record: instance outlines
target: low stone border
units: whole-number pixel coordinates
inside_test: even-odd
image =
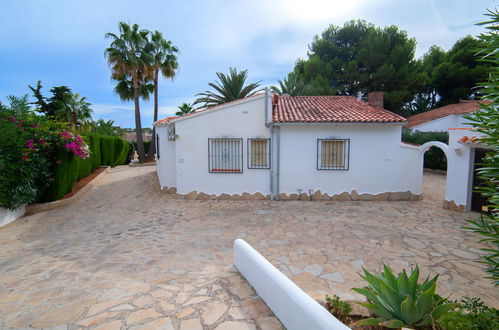
[[[443,204],[443,208],[451,211],[463,213],[465,212],[464,205],[458,204],[454,201],[449,201],[444,199]]]
[[[236,239],[234,242],[234,265],[252,286],[258,294],[279,319],[286,329],[293,330],[313,329],[322,330],[345,330],[351,329],[338,320],[322,306],[309,296],[287,277],[276,268],[264,257],[260,254],[242,239]]]
[[[106,168],[103,172],[96,176],[93,180],[89,182],[80,190],[74,195],[68,198],[46,203],[33,204],[26,207],[26,215],[42,212],[53,209],[69,205],[77,201],[87,192],[93,187],[107,174],[111,167],[107,166],[100,166]]]
[[[130,162],[128,166],[133,167],[151,166],[156,166],[156,162],[138,163],[140,162]]]
[[[305,193],[297,194],[289,194],[283,193],[279,194],[279,199],[284,201],[295,200],[301,200],[305,201],[309,200],[322,201],[418,201],[423,199],[422,194],[413,194],[409,191],[403,192],[387,192],[375,195],[371,194],[358,194],[355,189],[351,193],[345,192],[331,196],[327,194],[323,194],[320,190],[314,192],[311,196]],[[168,194],[180,199],[199,200],[269,200],[271,196],[261,194],[259,192],[252,194],[246,192],[241,194],[225,194],[225,193],[218,195],[212,194],[208,194],[201,192],[193,191],[187,194],[178,194],[175,187],[165,187],[159,191],[165,194]]]
[[[23,216],[24,216],[26,209],[24,205],[14,210],[5,209],[7,208],[0,207],[0,227],[1,227],[5,226],[19,218]]]

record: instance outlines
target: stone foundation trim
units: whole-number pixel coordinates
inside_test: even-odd
[[[329,195],[318,190],[311,195],[302,192],[301,195],[293,194],[288,195],[284,193],[279,194],[279,200],[312,200],[335,201],[417,201],[422,200],[422,194],[413,194],[409,191],[403,192],[386,192],[378,194],[371,194],[365,193],[359,194],[355,189],[351,193],[347,192],[343,192],[339,194]]]
[[[236,239],[234,242],[234,265],[250,284],[287,329],[293,330],[310,329],[323,329],[344,330],[351,329],[338,320],[322,306],[308,295],[293,282],[276,268],[266,259],[242,239]]]
[[[443,204],[443,208],[446,209],[456,212],[460,212],[461,213],[465,212],[465,205],[458,204],[454,201],[449,201],[444,199]]]
[[[292,200],[301,200],[306,201],[311,200],[318,201],[417,201],[422,200],[422,194],[413,194],[409,191],[403,192],[386,192],[378,194],[372,194],[364,193],[359,195],[355,189],[351,193],[345,192],[340,194],[330,195],[323,193],[319,190],[310,195],[302,192],[300,195],[295,193],[291,194],[281,193],[279,195],[279,200],[287,201]],[[178,194],[176,187],[163,187],[160,192],[175,196],[176,198],[180,198],[192,200],[269,200],[271,195],[264,195],[259,192],[252,194],[245,192],[240,195],[223,193],[218,195],[214,194],[208,194],[201,192],[193,191],[186,194]]]

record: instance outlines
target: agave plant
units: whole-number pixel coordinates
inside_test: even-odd
[[[367,297],[368,303],[358,303],[376,313],[377,317],[369,318],[359,321],[358,325],[384,326],[390,328],[416,328],[434,324],[437,319],[455,307],[455,304],[447,303],[447,299],[443,299],[435,293],[438,274],[430,280],[428,276],[423,283],[418,283],[419,273],[419,269],[417,265],[408,277],[405,269],[395,277],[392,271],[388,266],[384,265],[384,271],[376,276],[364,269],[364,275],[360,275],[369,285],[364,288],[353,288],[353,290]]]

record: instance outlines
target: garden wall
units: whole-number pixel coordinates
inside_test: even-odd
[[[57,200],[61,198],[72,190],[74,184],[79,180],[87,176],[96,170],[100,166],[114,166],[126,164],[130,148],[130,144],[126,141],[118,137],[103,136],[92,134],[82,136],[89,146],[90,152],[90,156],[85,159],[82,159],[64,150],[59,151],[56,156],[57,164],[54,169],[52,181],[40,198],[40,202],[49,202]]]
[[[448,132],[423,132],[419,131],[403,130],[402,139],[403,142],[419,145],[422,145],[427,142],[432,141],[438,141],[443,143],[448,144],[449,138]],[[447,160],[442,150],[438,148],[432,148],[427,151],[424,157],[424,167],[427,168],[439,170],[447,170]]]

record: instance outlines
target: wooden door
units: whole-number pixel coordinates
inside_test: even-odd
[[[480,148],[475,148],[474,162],[473,181],[473,185],[472,189],[474,190],[476,186],[480,186],[484,181],[477,175],[477,169],[481,167],[480,163],[481,164],[486,155],[486,149]],[[485,197],[483,197],[479,192],[472,191],[471,206],[471,210],[479,212],[491,212],[485,205],[487,205],[487,201]]]

